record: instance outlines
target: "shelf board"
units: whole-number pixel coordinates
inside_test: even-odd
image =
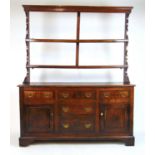
[[[113,68],[118,68],[123,69],[121,68],[126,68],[129,66],[125,65],[104,65],[100,66],[102,65],[96,66],[97,65],[93,66],[91,65],[87,66],[81,65],[82,66],[69,65],[71,66],[67,65],[28,65],[25,67],[30,68],[51,68],[66,69],[103,69],[110,68],[108,69]]]
[[[128,7],[126,6],[76,6],[68,5],[70,6],[56,5],[23,5],[23,7],[26,12],[33,11],[50,12],[95,12],[112,13],[130,13],[133,7],[129,6]]]
[[[126,39],[82,39],[78,40],[74,39],[41,39],[29,38],[31,39],[26,39],[27,42],[54,42],[59,43],[57,42],[64,43],[115,43],[128,42],[128,40]]]

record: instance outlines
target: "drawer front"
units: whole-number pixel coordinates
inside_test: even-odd
[[[96,91],[90,90],[61,90],[63,91],[58,91],[58,99],[64,100],[73,99],[82,99],[91,100],[95,100],[96,98]]]
[[[59,131],[62,133],[87,133],[94,132],[95,130],[95,119],[92,117],[71,117],[73,118],[69,118],[61,119],[59,123]]]
[[[76,95],[74,91],[68,90],[61,90],[63,91],[58,91],[57,96],[58,99],[61,99],[66,100],[76,98],[76,96],[74,95]]]
[[[97,99],[96,98],[96,91],[90,90],[85,90],[81,91],[78,91],[77,93],[77,97],[80,99],[93,100]]]
[[[101,103],[107,103],[105,104],[112,103],[129,103],[130,97],[130,91],[128,90],[103,90],[105,91],[100,91],[99,96],[99,97],[101,101]]]
[[[68,103],[61,103],[58,105],[59,109],[59,113],[61,116],[70,115],[79,114],[77,115],[86,114],[95,114],[96,110],[96,105],[95,103],[87,102],[81,103],[83,102],[77,103],[75,103],[74,100],[72,104]]]
[[[54,92],[52,91],[44,91],[46,90],[42,91],[39,90],[37,91],[38,90],[32,91],[27,90],[29,91],[24,91],[24,98],[25,104],[49,104],[53,103],[54,99]]]

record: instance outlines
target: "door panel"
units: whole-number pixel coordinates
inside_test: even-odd
[[[26,107],[26,128],[28,132],[51,132],[53,129],[53,115],[52,117],[53,111],[51,107],[47,107],[39,106],[41,107],[33,106],[34,107],[30,106],[28,106],[30,107]]]
[[[101,115],[102,113],[100,120],[100,122],[101,132],[106,133],[119,133],[126,132],[128,131],[129,123],[129,105],[127,104],[121,104],[117,105],[111,104],[113,105],[108,104],[106,105],[101,105]]]

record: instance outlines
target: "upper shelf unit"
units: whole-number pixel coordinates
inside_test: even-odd
[[[26,44],[27,59],[26,66],[27,72],[26,76],[24,80],[24,83],[30,83],[30,69],[37,68],[53,68],[74,69],[103,69],[108,68],[106,69],[115,68],[119,68],[124,70],[123,73],[123,82],[127,84],[128,83],[129,84],[130,83],[127,71],[128,69],[127,55],[128,51],[127,52],[128,40],[128,21],[129,15],[132,9],[132,7],[117,6],[118,7],[112,6],[64,6],[58,5],[60,6],[50,5],[23,5],[24,10],[26,15],[26,36],[25,40]],[[76,38],[74,39],[60,39],[40,38],[30,38],[30,12],[62,12],[60,13],[66,12],[75,13],[77,14],[76,19]],[[122,39],[80,39],[80,21],[81,13],[121,13],[125,14],[125,19],[124,38]],[[32,42],[36,42],[55,43],[75,43],[76,45],[76,52],[75,65],[68,66],[66,65],[53,65],[33,64],[33,66],[30,62],[30,43]],[[123,43],[124,45],[124,60],[123,64],[119,65],[90,65],[87,66],[79,65],[79,49],[80,43]]]

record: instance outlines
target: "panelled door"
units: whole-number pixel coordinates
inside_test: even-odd
[[[52,132],[53,130],[53,121],[54,123],[53,114],[53,107],[49,106],[27,106],[25,109],[26,127],[26,131],[29,132],[36,132],[34,133],[43,132]]]

